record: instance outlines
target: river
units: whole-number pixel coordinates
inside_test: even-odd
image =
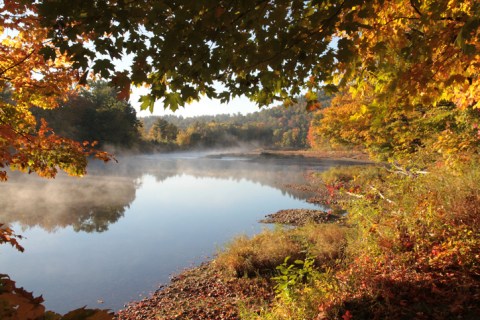
[[[221,156],[209,154],[180,153],[176,154],[121,157],[118,163],[91,162],[85,178],[74,178],[59,174],[56,179],[48,180],[29,175],[13,173],[9,181],[0,185],[2,208],[0,222],[9,224],[15,231],[26,237],[20,241],[26,250],[23,254],[6,245],[0,247],[0,273],[8,274],[21,287],[33,292],[35,296],[43,295],[47,309],[61,313],[84,306],[95,308],[118,310],[129,301],[141,299],[168,282],[171,275],[207,259],[236,235],[245,234],[252,235],[267,227],[257,222],[264,216],[282,209],[305,208],[319,208],[306,202],[307,195],[287,189],[285,185],[303,183],[306,170],[323,170],[339,163],[329,160],[317,160],[298,157],[289,158],[234,156]]]

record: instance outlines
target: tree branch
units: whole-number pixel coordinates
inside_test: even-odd
[[[416,6],[414,2],[414,0],[410,0],[410,4],[417,14],[421,17],[424,15],[420,12],[420,11]]]
[[[36,50],[33,50],[22,59],[16,63],[9,67],[5,69],[0,71],[0,77],[3,77],[3,73],[4,74],[8,71],[20,65],[26,61],[26,60],[32,56],[35,51]]]
[[[334,13],[334,14],[324,21],[319,28],[315,28],[315,29],[302,36],[297,39],[292,43],[286,46],[282,50],[277,52],[276,54],[246,67],[245,69],[250,70],[260,65],[273,60],[277,58],[283,54],[285,52],[291,49],[301,42],[308,38],[317,32],[321,31],[333,18],[339,15],[345,3],[346,2],[342,2],[339,6],[339,7]]]
[[[376,188],[372,186],[370,186],[370,189],[374,191],[383,199],[389,203],[394,204],[395,202],[387,198]]]

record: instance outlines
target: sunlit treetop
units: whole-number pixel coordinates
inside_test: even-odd
[[[331,108],[321,111],[323,120],[316,124],[312,124],[312,132],[317,132],[332,141],[364,145],[376,159],[405,162],[432,160],[438,156],[450,163],[480,152],[480,132],[477,127],[480,120],[479,100],[480,92],[479,72],[480,68],[480,4],[476,1],[391,1],[373,6],[377,18],[356,16],[357,20],[363,25],[361,32],[351,33],[344,31],[338,45],[339,51],[344,49],[348,58],[334,73],[342,96],[335,99]]]
[[[350,55],[349,63],[338,71],[339,78],[361,94],[362,88],[372,84],[377,98],[393,97],[395,102],[405,105],[435,105],[442,101],[452,101],[459,108],[480,107],[477,97],[480,89],[479,73],[480,59],[480,3],[475,1],[411,1],[392,1],[378,2],[361,15],[350,13],[363,27],[358,32],[352,33],[344,31],[339,34],[343,36],[338,48],[346,48],[346,56]],[[372,19],[370,12],[374,12],[376,18]]]
[[[162,99],[166,108],[174,109],[202,95],[227,101],[232,97],[244,94],[261,105],[267,105],[276,100],[288,101],[306,90],[314,92],[321,86],[327,84],[352,86],[356,94],[361,94],[363,83],[374,83],[376,98],[393,97],[408,103],[436,103],[441,100],[452,100],[460,107],[476,107],[479,85],[477,70],[479,61],[479,2],[474,0],[458,1],[382,0],[248,1],[142,1],[122,0],[100,1],[62,0],[39,0],[39,11],[52,39],[61,51],[73,56],[74,66],[83,72],[92,71],[112,80],[125,97],[128,92],[130,82],[136,85],[147,84],[151,92],[142,99],[142,108],[152,108],[156,99]],[[96,53],[119,59],[126,54],[133,54],[133,65],[129,72],[117,73],[110,61]],[[306,96],[314,103],[316,96],[312,93]],[[218,82],[225,88],[219,90],[213,85]]]

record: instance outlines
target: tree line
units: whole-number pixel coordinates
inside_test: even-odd
[[[307,134],[314,115],[306,111],[306,104],[304,100],[287,107],[282,105],[260,110],[254,113],[245,115],[240,114],[232,115],[225,114],[212,116],[202,116],[187,118],[172,115],[137,118],[135,110],[129,102],[118,99],[115,90],[105,82],[91,82],[89,89],[83,89],[79,93],[73,94],[54,111],[36,108],[32,111],[37,120],[44,119],[55,133],[70,139],[81,142],[86,141],[96,142],[100,148],[123,150],[151,151],[156,150],[186,150],[194,148],[215,148],[243,146],[288,149],[308,148]],[[322,94],[322,102],[327,105],[330,99]]]
[[[260,110],[257,112],[245,115],[239,114],[231,115],[225,114],[221,115],[186,118],[181,116],[169,115],[160,117],[156,116],[141,118],[145,139],[156,143],[173,144],[181,148],[210,147],[255,146],[273,148],[294,149],[305,148],[309,146],[307,136],[313,115],[306,110],[306,102],[300,98],[300,101],[288,107],[281,105]],[[321,102],[326,105],[330,101],[327,96],[321,95]]]

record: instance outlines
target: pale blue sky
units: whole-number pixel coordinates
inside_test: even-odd
[[[232,114],[238,114],[236,113],[246,114],[261,110],[255,104],[245,97],[240,97],[233,99],[227,104],[223,104],[218,100],[212,100],[205,97],[199,101],[188,104],[180,108],[175,113],[169,110],[165,110],[162,101],[156,101],[154,111],[152,114],[149,110],[140,111],[140,104],[139,99],[142,94],[147,94],[149,89],[143,88],[138,88],[132,87],[130,102],[137,112],[137,116],[142,117],[153,115],[169,115],[173,114],[185,117],[191,117],[203,115]],[[121,59],[113,59],[116,71],[122,71],[129,70],[133,59],[133,54],[124,54]],[[108,56],[97,54],[97,57],[102,58],[108,58]],[[221,84],[217,84],[218,89],[222,88]]]
[[[140,104],[138,101],[141,94],[148,91],[145,89],[134,89],[131,95],[130,102],[137,111],[137,116],[142,117],[153,115],[167,115],[172,114],[185,117],[191,117],[203,115],[232,114],[238,114],[236,113],[246,114],[261,110],[255,104],[245,97],[241,97],[233,99],[227,104],[223,104],[218,100],[212,100],[205,97],[199,101],[188,104],[178,109],[175,113],[169,110],[164,110],[163,103],[160,101],[156,102],[153,114],[148,111],[140,111]]]

